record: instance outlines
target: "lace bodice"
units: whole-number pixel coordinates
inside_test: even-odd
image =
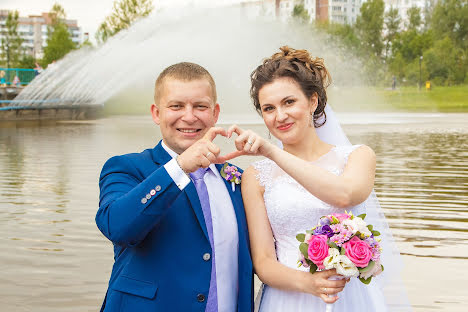
[[[342,208],[334,207],[322,201],[310,193],[301,185],[269,159],[264,159],[253,164],[254,168],[258,171],[257,178],[261,186],[264,186],[264,200],[268,216],[275,240],[277,257],[280,262],[292,268],[297,268],[298,252],[298,247],[299,243],[295,237],[297,233],[302,232],[313,227],[317,224],[319,218],[327,214],[342,212]],[[359,144],[354,146],[336,146],[313,163],[323,168],[336,175],[342,174],[347,162],[348,158],[352,151],[359,147]],[[360,207],[355,207],[351,209],[355,214]]]

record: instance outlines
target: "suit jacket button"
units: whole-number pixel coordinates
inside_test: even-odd
[[[151,195],[150,194],[146,194],[146,199],[148,199],[148,201],[151,197]]]
[[[141,199],[141,203],[144,204],[146,204],[148,200],[147,201],[146,197],[145,197]]]
[[[161,189],[161,186],[159,185],[158,184],[155,188],[155,189],[158,193]]]
[[[156,189],[155,191],[154,189],[150,191],[150,195],[153,196],[156,194]]]
[[[203,256],[203,260],[208,261],[210,260],[211,256],[209,253],[205,253]]]
[[[198,302],[204,302],[205,300],[205,296],[202,294],[198,294],[197,297]]]

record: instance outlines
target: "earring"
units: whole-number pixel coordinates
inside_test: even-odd
[[[271,135],[269,131],[268,134],[268,138],[271,139]]]
[[[311,117],[310,125],[311,127],[314,126],[314,122],[313,113],[310,115]]]

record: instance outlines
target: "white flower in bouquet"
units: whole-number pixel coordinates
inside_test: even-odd
[[[347,256],[343,255],[339,255],[338,258],[338,263],[334,264],[338,274],[347,277],[356,277],[359,275],[359,271],[357,267],[354,264]]]
[[[361,218],[359,217],[354,217],[352,221],[357,225],[357,228],[359,232],[367,237],[370,237],[372,234],[368,227],[367,226],[366,222]]]
[[[353,263],[348,257],[344,255],[340,255],[339,251],[335,248],[329,248],[329,255],[324,259],[323,264],[326,270],[335,268],[338,274],[347,277],[355,277],[359,275],[359,271]]]
[[[358,225],[354,220],[348,219],[342,222],[344,226],[346,226],[347,229],[352,232],[353,236],[359,230],[359,226]]]
[[[335,263],[336,265],[339,261],[339,257],[340,255],[338,249],[334,248],[329,248],[328,254],[330,254],[324,259],[323,264],[324,266],[327,270],[335,268]]]

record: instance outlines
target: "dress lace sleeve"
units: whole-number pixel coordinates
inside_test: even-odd
[[[252,165],[257,172],[258,172],[256,176],[256,177],[259,182],[260,186],[267,188],[270,183],[271,183],[272,177],[273,162],[268,159],[264,159],[253,163]]]

